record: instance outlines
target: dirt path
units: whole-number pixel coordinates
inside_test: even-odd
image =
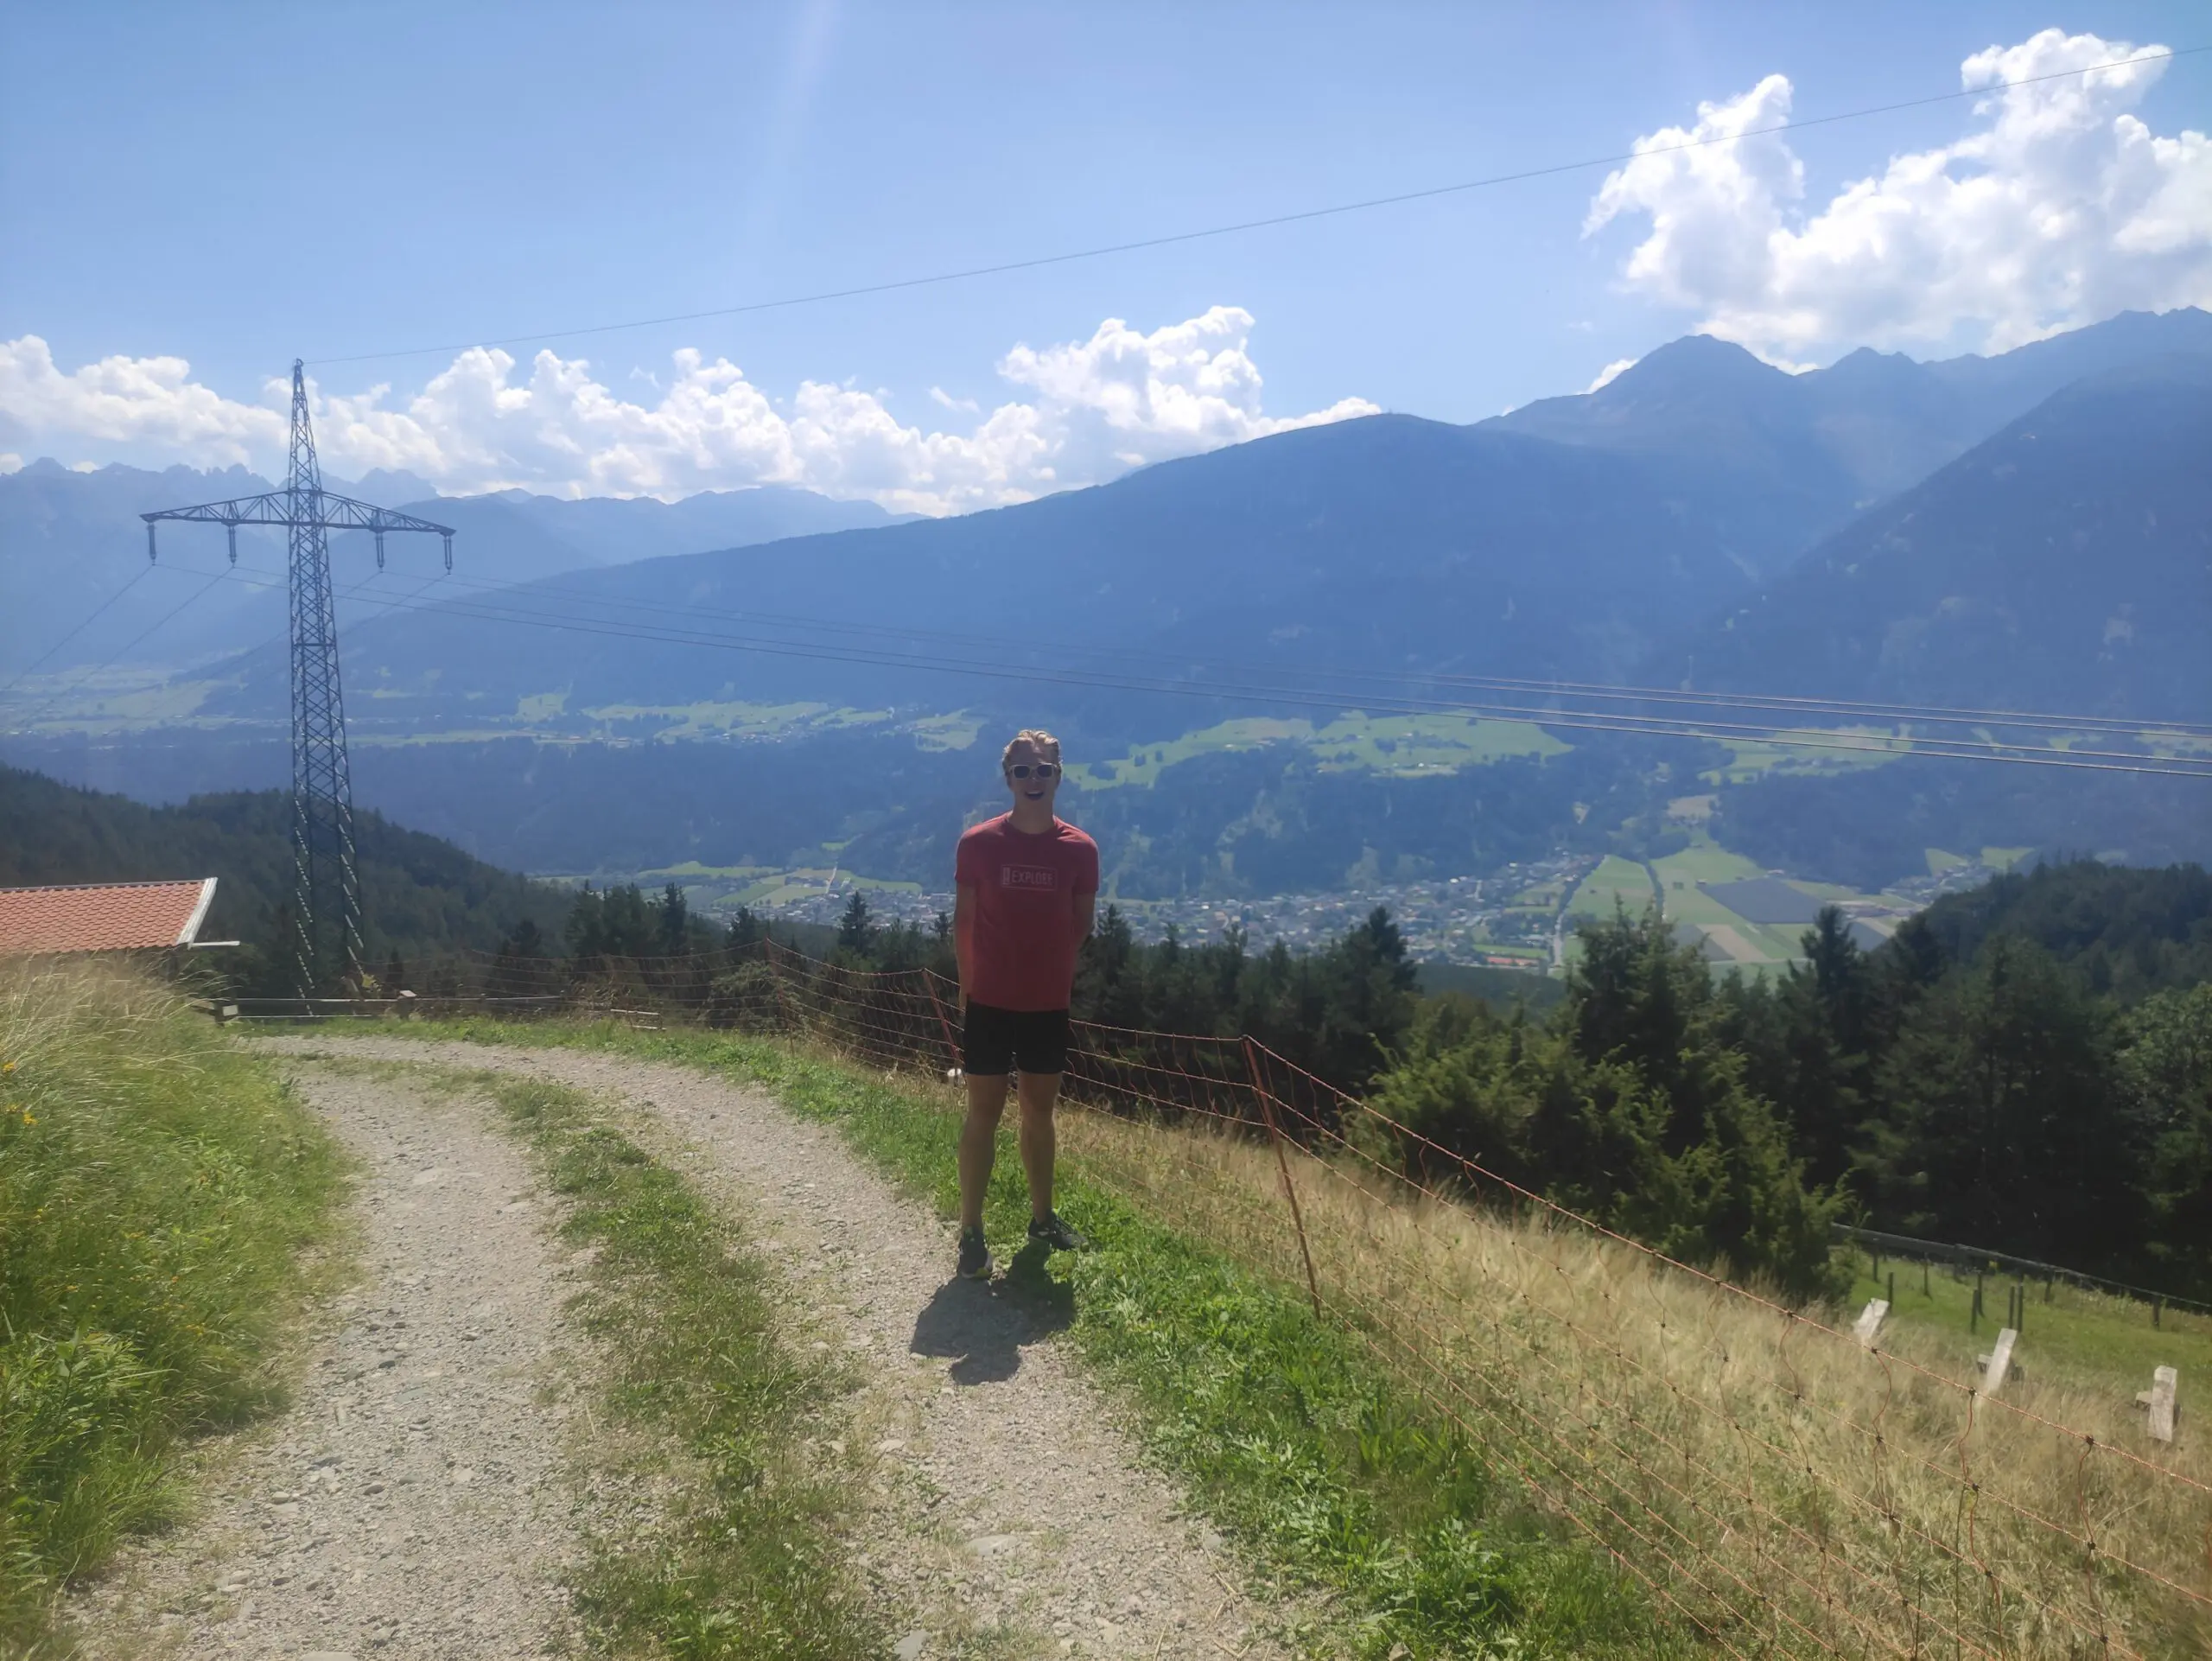
[[[1102,1399],[1050,1340],[1066,1314],[992,1287],[951,1280],[950,1230],[858,1163],[830,1131],[796,1120],[765,1094],[683,1068],[575,1052],[348,1039],[270,1041],[270,1047],[535,1075],[603,1094],[632,1134],[737,1209],[785,1261],[820,1331],[817,1345],[842,1346],[868,1365],[859,1432],[873,1457],[875,1503],[854,1547],[861,1566],[893,1605],[918,1612],[895,1653],[905,1661],[969,1649],[997,1656],[1261,1656],[1275,1652],[1259,1634],[1261,1612],[1238,1591],[1217,1537],[1179,1512],[1168,1485],[1144,1467]]]
[[[136,1546],[74,1612],[94,1657],[245,1657],[332,1661],[369,1655],[495,1661],[554,1653],[569,1620],[560,1578],[574,1551],[560,1430],[575,1393],[559,1311],[571,1286],[522,1154],[467,1104],[432,1100],[404,1085],[303,1066],[294,1070],[301,1090],[359,1161],[362,1280],[337,1303],[335,1330],[315,1345],[291,1410],[213,1459],[200,1486],[196,1517],[187,1529]]]

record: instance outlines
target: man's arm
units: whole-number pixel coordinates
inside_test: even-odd
[[[1073,901],[1074,922],[1078,946],[1091,935],[1095,918],[1096,896],[1095,892],[1075,894]]]
[[[972,940],[975,925],[976,903],[974,885],[963,883],[957,886],[953,930],[959,985],[959,1002],[963,1018],[968,1002],[973,951]]]

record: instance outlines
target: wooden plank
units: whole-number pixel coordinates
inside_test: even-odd
[[[2154,1382],[2149,1402],[2149,1433],[2154,1439],[2171,1443],[2174,1438],[2177,1385],[2177,1370],[2171,1366],[2158,1366],[2154,1372]]]
[[[1854,1336],[1862,1346],[1870,1349],[1875,1346],[1880,1330],[1891,1307],[1886,1299],[1874,1298],[1868,1301],[1854,1326]]]
[[[2001,1329],[1993,1349],[1988,1356],[1981,1389],[1981,1394],[1993,1396],[2000,1389],[2011,1367],[2012,1352],[2018,1336],[2016,1329],[2006,1327]]]

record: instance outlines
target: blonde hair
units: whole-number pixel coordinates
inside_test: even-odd
[[[1016,734],[1002,751],[1001,766],[1002,772],[1012,765],[1012,757],[1016,748],[1026,743],[1056,764],[1060,760],[1060,742],[1054,735],[1044,729],[1025,729]]]

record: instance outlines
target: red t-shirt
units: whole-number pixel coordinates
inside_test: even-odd
[[[958,841],[956,881],[975,890],[975,913],[970,949],[969,996],[973,1002],[1015,1011],[1051,1011],[1070,1006],[1077,953],[1081,944],[1073,916],[1075,897],[1096,893],[1099,886],[1098,850],[1093,838],[1056,818],[1050,831],[1031,833],[1014,830],[1008,813],[969,828]]]

